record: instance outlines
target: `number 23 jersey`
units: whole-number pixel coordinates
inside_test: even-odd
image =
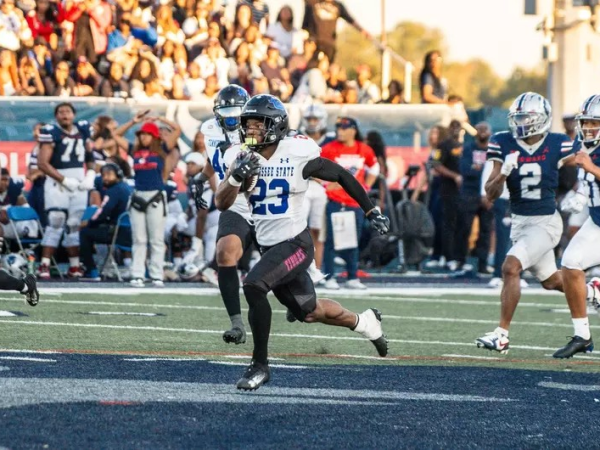
[[[508,155],[515,152],[519,153],[518,164],[507,178],[506,182],[510,195],[511,209],[513,214],[527,216],[553,215],[556,210],[555,191],[558,185],[558,171],[565,159],[575,153],[574,144],[567,135],[559,133],[548,133],[542,141],[530,146],[521,141],[514,138],[510,132],[501,132],[493,135],[488,145],[487,160],[503,162]]]
[[[302,172],[308,162],[320,156],[321,149],[313,140],[301,135],[287,137],[280,141],[275,152],[268,160],[257,152],[261,167],[259,178],[255,187],[248,197],[252,219],[255,226],[257,241],[262,246],[272,246],[295,237],[308,227],[305,211],[303,206],[304,196],[309,184],[309,180],[303,178]],[[229,168],[242,147],[236,146],[225,152],[225,163]]]

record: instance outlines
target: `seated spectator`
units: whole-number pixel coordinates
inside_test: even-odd
[[[76,84],[70,75],[70,71],[68,63],[66,61],[62,61],[57,64],[54,75],[51,77],[46,77],[44,83],[46,95],[52,96],[69,97],[75,95]]]
[[[326,99],[327,93],[327,82],[329,67],[329,59],[324,53],[314,54],[312,59],[307,66],[307,70],[300,81],[298,88],[297,88],[291,101],[294,103],[312,103],[316,101],[322,102]]]
[[[230,83],[239,85],[243,87],[244,81],[251,79],[253,77],[258,77],[262,76],[262,72],[250,52],[249,45],[245,42],[241,42],[236,49],[233,57],[229,58],[229,71],[228,76]]]
[[[12,52],[8,50],[0,50],[0,96],[8,96],[19,95],[21,90],[21,85],[19,80],[18,71],[14,60],[14,56]]]
[[[362,64],[357,67],[357,81],[359,89],[358,96],[358,103],[363,104],[374,104],[380,102],[380,91],[376,84],[371,81],[372,74],[371,69],[368,65]]]
[[[355,80],[347,81],[344,91],[342,92],[343,102],[345,104],[357,104],[358,102],[359,88]]]
[[[252,18],[254,23],[260,26],[262,24],[263,20],[268,27],[269,21],[269,7],[264,0],[238,0],[238,5],[247,5],[251,8]]]
[[[108,76],[102,80],[99,86],[99,95],[103,97],[107,97],[128,98],[130,95],[130,87],[128,82],[123,79],[123,67],[118,62],[113,62],[110,67],[110,71]]]
[[[154,81],[158,81],[157,70],[155,65],[151,60],[144,58],[140,58],[134,67],[132,71],[130,79],[131,85],[131,89],[130,93],[133,98],[146,98],[145,91],[145,86]]]
[[[441,76],[442,68],[442,58],[439,51],[434,50],[427,53],[425,56],[422,70],[419,77],[419,86],[421,94],[422,103],[447,103],[448,88],[447,80]]]
[[[7,50],[14,52],[20,50],[22,46],[31,47],[33,43],[33,39],[31,31],[25,19],[22,11],[15,7],[15,0],[2,0],[0,7],[0,39],[1,47]]]
[[[295,90],[297,89],[300,83],[301,78],[307,70],[308,64],[313,58],[317,48],[316,43],[313,39],[309,38],[304,41],[303,53],[298,55],[293,55],[288,59],[287,68],[290,74],[290,78]]]
[[[86,270],[84,279],[99,281],[100,277],[93,256],[94,244],[98,243],[107,244],[111,242],[115,231],[117,220],[122,213],[126,211],[132,190],[123,180],[123,174],[116,164],[108,163],[102,167],[101,172],[102,185],[100,189],[103,191],[101,205],[90,220],[81,223],[80,236],[80,249],[82,260]],[[117,237],[117,241],[120,245],[131,247],[132,243],[131,228],[121,228]]]
[[[270,94],[269,81],[267,77],[263,76],[259,76],[252,79],[252,89],[251,91],[253,96],[261,94]]]
[[[45,92],[43,83],[35,63],[27,56],[23,56],[20,61],[19,72],[19,78],[22,88],[21,95],[36,96],[43,96]]]
[[[214,100],[216,97],[220,89],[216,75],[211,75],[206,78],[206,82],[205,89],[203,94],[205,99],[210,100]],[[268,86],[268,81],[267,84]]]
[[[189,64],[188,73],[185,77],[183,83],[183,95],[185,99],[190,100],[197,100],[202,99],[205,88],[206,83],[204,79],[200,76],[200,68],[197,63],[193,62]]]
[[[339,64],[335,63],[330,65],[328,75],[327,83],[328,89],[328,93],[326,97],[326,103],[343,103],[343,98],[342,93],[345,88],[345,85],[347,81],[347,77],[346,72]]]
[[[97,96],[98,94],[99,77],[94,68],[84,55],[78,58],[74,79],[76,86],[75,95],[80,97]]]
[[[15,229],[10,224],[6,210],[12,206],[29,206],[23,192],[24,183],[20,180],[16,181],[11,178],[7,168],[0,169],[0,247],[1,249],[4,238],[11,239],[16,239]],[[39,230],[38,223],[33,220],[31,221],[21,221],[16,223],[16,232],[19,237],[24,237],[37,238]]]
[[[58,47],[58,32],[60,27],[60,23],[64,20],[64,11],[61,2],[52,2],[49,0],[37,0],[35,4],[35,9],[27,12],[26,20],[32,33],[34,39],[41,37],[55,52]]]
[[[123,47],[129,42],[134,39],[132,32],[130,19],[132,14],[128,13],[123,13],[117,27],[111,27],[112,31],[109,33],[108,38],[107,55],[108,55],[115,50]]]
[[[175,45],[173,41],[167,40],[163,44],[158,53],[160,61],[158,65],[158,76],[162,86],[166,92],[171,92],[173,88],[173,78],[176,72],[175,68],[174,57]]]
[[[292,8],[288,5],[284,5],[280,10],[275,23],[272,23],[268,28],[265,34],[271,37],[278,45],[280,49],[281,56],[287,59],[293,54],[301,54],[303,51],[303,37],[301,31],[294,27],[294,17]]]
[[[232,42],[235,38],[242,38],[245,34],[247,29],[253,22],[252,14],[252,10],[250,6],[245,4],[238,4],[236,8],[233,26],[230,30],[226,41]],[[228,52],[233,53],[231,46]]]
[[[34,64],[38,71],[42,80],[46,77],[54,73],[54,70],[51,51],[49,50],[48,45],[44,39],[40,37],[35,39],[33,48],[27,52],[28,55]]]
[[[201,77],[206,78],[212,75],[217,76],[217,83],[220,88],[224,87],[229,84],[228,77],[229,67],[229,63],[225,56],[225,52],[217,39],[211,39],[204,51],[194,61],[199,65],[200,69]]]
[[[197,57],[205,47],[209,37],[208,32],[208,10],[203,2],[197,2],[195,13],[192,17],[188,17],[182,25],[182,29],[186,37],[184,43],[190,54],[191,59]]]
[[[289,79],[289,74],[282,63],[278,46],[276,43],[271,43],[267,52],[267,59],[261,63],[260,68],[262,72],[270,82],[270,93],[277,96],[283,101],[287,101],[291,95],[293,88]]]
[[[388,95],[386,99],[382,99],[379,103],[386,104],[402,104],[406,103],[404,99],[404,88],[402,84],[399,80],[391,80],[388,86]]]

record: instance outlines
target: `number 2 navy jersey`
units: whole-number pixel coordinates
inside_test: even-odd
[[[55,124],[50,124],[43,127],[40,132],[38,140],[39,144],[52,143],[54,148],[50,163],[56,170],[65,169],[79,168],[83,169],[85,162],[93,162],[93,154],[90,152],[86,152],[86,142],[90,139],[91,133],[91,127],[89,122],[81,120],[73,124],[72,134]]]
[[[217,179],[217,185],[223,181],[226,173],[229,166],[225,163],[224,154],[228,147],[240,144],[240,139],[239,132],[228,132],[225,134],[214,118],[203,123],[200,131],[203,132],[208,161],[213,168]],[[237,213],[250,222],[251,216],[249,209],[248,202],[244,194],[239,194],[234,203],[229,210]],[[239,146],[237,151],[239,152]]]
[[[589,214],[593,222],[598,226],[600,226],[600,181],[592,174],[587,172],[582,168],[578,168],[578,179],[579,183],[584,183],[589,196],[588,200]],[[588,153],[594,164],[600,167],[600,148],[597,147]]]
[[[297,236],[307,227],[307,220],[304,205],[304,196],[309,184],[309,180],[303,178],[302,172],[308,162],[320,156],[321,149],[313,140],[302,135],[298,135],[291,137],[286,137],[280,141],[274,154],[267,160],[257,152],[261,167],[258,182],[249,197],[250,206],[258,243],[263,246],[272,246]],[[229,167],[240,151],[242,146],[234,146],[225,153],[225,163]]]
[[[506,182],[510,195],[511,209],[514,214],[528,216],[552,215],[556,211],[555,190],[558,185],[558,171],[565,159],[574,153],[574,144],[567,135],[559,133],[548,133],[542,141],[531,146],[515,139],[510,132],[501,132],[493,135],[488,143],[487,160],[503,162],[508,154],[519,152],[518,165],[507,178]]]

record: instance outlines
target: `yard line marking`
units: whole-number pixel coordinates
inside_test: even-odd
[[[0,348],[0,353],[20,353],[29,354],[27,353],[34,354],[63,354],[64,352],[49,350],[30,350],[14,349]]]
[[[220,306],[185,305],[169,304],[144,303],[124,302],[116,302],[85,300],[41,300],[45,303],[85,305],[120,306],[158,308],[183,309],[212,310],[224,310],[224,307]],[[384,301],[418,303],[450,304],[455,305],[469,305],[492,306],[497,308],[500,303],[499,301],[492,302],[472,300],[437,299],[414,297],[362,297],[360,298],[346,298],[353,300],[360,300],[372,302],[380,300]],[[518,307],[550,308],[563,306],[563,304],[545,303],[536,303],[520,302]],[[4,298],[0,297],[0,301],[14,301],[23,302],[23,298],[12,297]],[[285,310],[278,310],[274,309],[273,312],[288,312]]]
[[[248,355],[221,355],[222,357],[232,359],[242,359],[246,360],[248,359]],[[269,356],[269,361],[285,361],[285,359],[283,358],[276,358]]]
[[[168,361],[174,361],[178,362],[183,361],[205,361],[205,358],[124,358],[123,361],[136,362],[145,362]]]
[[[160,331],[205,334],[222,334],[224,330],[189,329],[146,326],[135,326],[119,325],[97,324],[65,323],[59,322],[46,322],[15,320],[0,320],[0,323],[24,325],[61,326],[79,328],[99,328],[110,329],[133,330]],[[339,340],[366,341],[366,338],[361,337],[341,336],[333,336],[302,334],[278,333],[272,333],[271,336],[276,337],[299,338],[330,340]],[[389,339],[387,340],[392,343],[405,343],[431,345],[456,345],[473,347],[476,345],[472,342],[468,343],[460,342],[438,341],[423,341],[413,340]],[[556,348],[547,347],[510,345],[514,348],[533,350],[553,351]]]
[[[503,359],[498,357],[478,356],[469,355],[449,354],[445,354],[441,356],[453,358],[476,359],[477,360],[501,360]]]
[[[595,391],[600,391],[600,385],[581,385],[571,384],[552,382],[540,382],[537,386],[556,389],[567,390],[582,391],[586,392]]]
[[[39,362],[43,362],[54,363],[58,361],[51,359],[36,358],[28,357],[6,356],[0,356],[0,360],[9,360],[22,361]]]
[[[268,363],[270,368],[276,368],[299,369],[307,369],[316,368],[318,367],[313,367],[297,365],[281,364],[272,364]],[[249,362],[247,362],[221,361],[208,361],[208,363],[212,364],[232,366],[242,366],[247,367]],[[245,358],[248,359],[248,357]]]

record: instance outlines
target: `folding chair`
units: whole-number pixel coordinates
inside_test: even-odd
[[[118,282],[122,282],[123,280],[119,271],[118,265],[114,257],[114,252],[116,248],[122,251],[132,251],[132,247],[123,246],[117,243],[117,239],[120,228],[127,228],[131,229],[131,225],[129,212],[124,212],[118,217],[116,227],[110,244],[108,249],[108,253],[101,267],[100,273],[103,274],[106,266],[109,264],[111,269],[113,269],[117,275]]]
[[[40,245],[43,239],[44,233],[38,214],[32,207],[12,206],[7,211],[8,218],[20,250],[19,251],[24,258],[28,259],[28,255],[25,251],[24,245],[33,245],[34,247]],[[19,235],[16,224],[18,222],[22,222],[24,221],[36,221],[38,225],[39,231],[41,238],[21,238]],[[51,266],[57,270],[61,279],[63,278],[62,273],[61,273],[54,257],[51,257]]]

